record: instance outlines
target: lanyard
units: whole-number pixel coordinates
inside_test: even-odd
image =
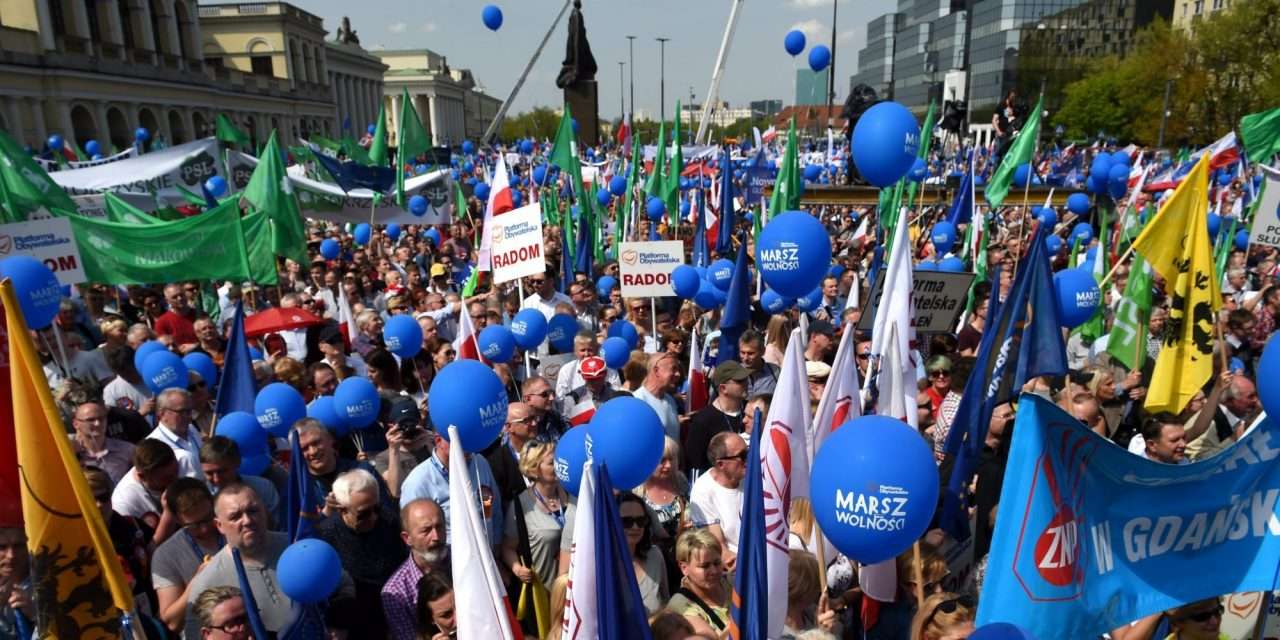
[[[531,486],[530,489],[537,500],[542,506],[556,521],[559,527],[563,528],[565,524],[563,505],[554,511],[552,511],[547,502],[537,489],[536,487]]]
[[[203,561],[203,560],[207,554],[203,551],[188,531],[184,530],[182,532],[185,539],[191,548],[198,561]],[[218,549],[225,545],[225,538],[219,533],[217,540]]]

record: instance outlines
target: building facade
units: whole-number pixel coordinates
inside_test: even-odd
[[[905,16],[900,13],[888,13],[871,20],[867,26],[866,46],[859,51],[858,58],[857,73],[850,78],[850,87],[865,84],[873,88],[881,99],[893,99],[894,56],[897,31],[904,27]]]
[[[770,118],[780,112],[783,107],[782,100],[776,99],[765,99],[763,100],[755,100],[749,102],[749,109],[753,118],[759,117]]]
[[[470,70],[450,68],[446,57],[427,49],[378,51],[374,54],[389,67],[384,77],[384,99],[388,115],[388,133],[393,145],[398,138],[402,100],[406,90],[424,127],[431,136],[434,145],[456,145],[467,139],[479,138],[496,115],[502,101],[485,94],[476,82]]]
[[[722,101],[713,106],[708,117],[708,126],[726,127],[742,119],[751,119],[753,112],[751,108],[732,108],[727,101]],[[685,130],[686,136],[696,132],[702,118],[703,104],[691,103],[683,106],[680,113],[681,125]]]
[[[1198,20],[1210,14],[1218,12],[1230,7],[1233,0],[1176,0],[1176,5],[1173,10],[1171,22],[1175,28],[1189,28]]]
[[[826,105],[828,99],[829,77],[831,70],[829,66],[821,72],[815,72],[806,67],[797,69],[795,73],[795,105]]]
[[[326,43],[327,64],[332,99],[336,108],[339,126],[344,127],[349,123],[352,135],[358,140],[369,124],[375,123],[384,93],[384,75],[388,68],[380,59],[361,48],[358,43],[344,42],[342,37]]]

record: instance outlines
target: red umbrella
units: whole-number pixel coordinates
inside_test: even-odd
[[[261,336],[267,334],[287,330],[303,328],[324,323],[323,319],[301,308],[292,308],[286,309],[272,308],[267,310],[259,312],[247,317],[244,322],[245,335],[249,337]]]

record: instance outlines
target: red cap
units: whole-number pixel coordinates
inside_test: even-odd
[[[579,372],[585,380],[593,380],[603,378],[607,373],[607,367],[603,358],[596,356],[590,356],[581,360],[579,366]]]

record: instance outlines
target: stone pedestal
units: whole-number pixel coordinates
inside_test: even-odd
[[[600,133],[598,109],[598,86],[596,80],[588,80],[578,82],[564,89],[564,98],[571,111],[572,115],[579,125],[578,138],[582,145],[594,147],[598,145],[600,140]]]

